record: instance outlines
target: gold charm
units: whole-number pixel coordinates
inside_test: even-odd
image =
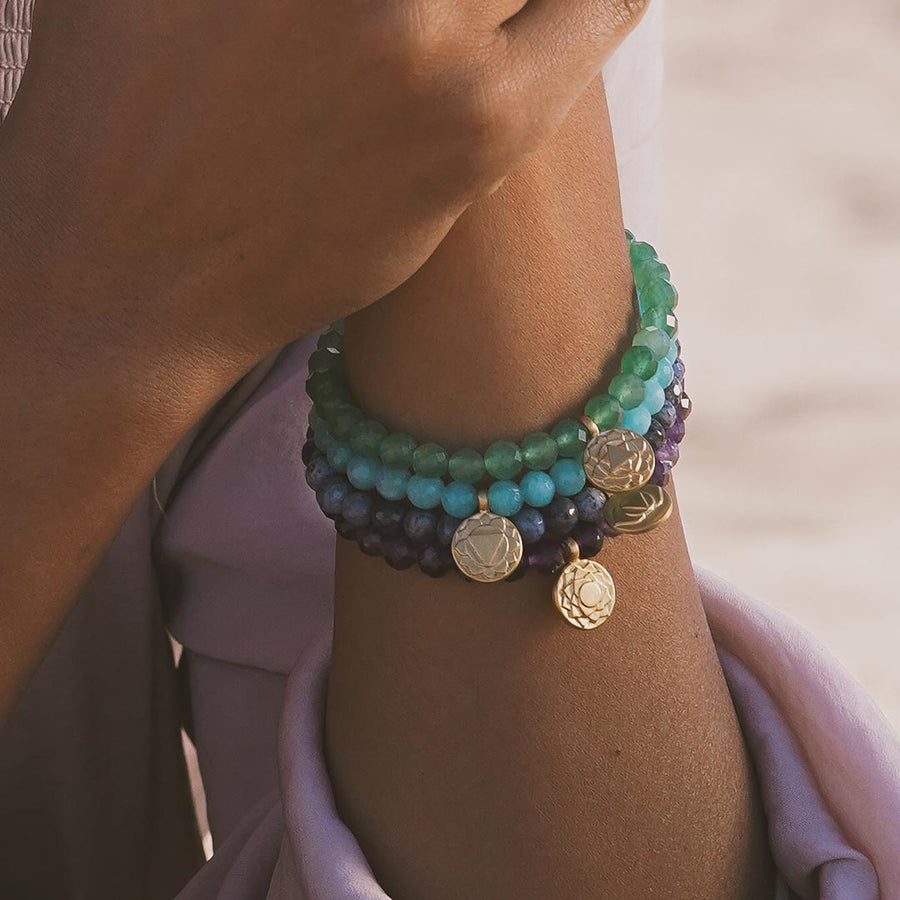
[[[462,521],[454,534],[451,546],[454,561],[463,574],[479,582],[495,582],[505,579],[520,563],[523,553],[523,541],[517,528],[509,519],[483,509]]]
[[[554,588],[554,602],[560,612],[568,623],[580,629],[589,630],[597,627],[605,622],[611,615],[615,602],[615,588],[612,577],[606,568],[594,560],[577,558],[570,562],[563,570]]]
[[[646,484],[636,490],[610,495],[603,507],[603,513],[610,526],[617,532],[631,534],[643,533],[652,530],[669,518],[674,507],[670,495],[657,485]]]
[[[600,432],[589,440],[584,452],[583,460],[586,476],[593,485],[608,493],[615,493],[635,490],[648,482],[653,473],[655,465],[655,456],[653,448],[643,436],[624,428],[618,427]]]

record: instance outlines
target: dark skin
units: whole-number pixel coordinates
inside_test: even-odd
[[[353,829],[386,891],[399,900],[612,897],[633,900],[656,896],[692,900],[757,900],[775,891],[763,816],[749,760],[698,596],[678,513],[652,534],[610,540],[598,556],[614,575],[619,599],[612,619],[595,632],[580,632],[563,624],[550,599],[552,578],[533,573],[511,584],[477,585],[450,576],[432,581],[414,570],[396,572],[342,540],[338,544],[334,653],[329,682],[326,747],[340,812]],[[426,265],[395,293],[346,322],[346,367],[365,411],[392,427],[456,447],[480,446],[550,426],[563,415],[577,415],[598,381],[608,384],[634,322],[614,155],[602,81],[598,79],[576,105],[556,140],[519,167],[493,196],[470,207]]]

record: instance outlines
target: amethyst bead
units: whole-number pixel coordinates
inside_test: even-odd
[[[423,548],[418,555],[418,561],[421,571],[429,577],[436,578],[445,575],[450,569],[453,563],[450,551],[445,547],[430,545]]]
[[[377,557],[382,555],[382,535],[371,528],[358,529],[356,537],[358,545],[361,551],[368,556]]]
[[[666,439],[657,451],[656,456],[658,462],[667,463],[674,465],[679,460],[680,450],[676,442]]]
[[[692,403],[690,397],[685,393],[683,391],[676,405],[677,410],[680,418],[687,419],[691,413],[692,407]]]
[[[573,531],[572,537],[578,545],[581,557],[586,558],[593,557],[600,551],[603,541],[603,534],[601,526],[597,524],[584,522],[580,522]]]
[[[341,512],[343,518],[351,525],[356,528],[368,526],[371,520],[372,509],[374,505],[372,495],[361,491],[351,491],[344,499]]]
[[[319,491],[327,481],[330,478],[336,474],[334,470],[327,461],[326,457],[322,454],[314,457],[307,466],[305,476],[308,485],[315,491]]]
[[[684,420],[679,416],[670,428],[667,434],[667,438],[676,443],[680,443],[684,438],[686,431]]]
[[[404,505],[396,501],[389,501],[379,498],[373,503],[372,518],[372,524],[380,534],[385,535],[396,533],[401,530],[406,510]]]
[[[409,540],[403,534],[392,534],[382,538],[382,550],[385,560],[394,569],[407,569],[417,561],[418,554]]]
[[[610,525],[608,521],[604,518],[599,524],[604,537],[608,538],[611,537],[616,537],[620,534]]]
[[[650,443],[654,450],[658,449],[667,437],[667,432],[663,425],[655,419],[651,418],[651,423],[645,435],[645,439]]]
[[[544,517],[540,511],[531,507],[525,507],[511,519],[519,531],[525,545],[535,544],[543,538],[546,530]]]
[[[668,430],[674,422],[677,414],[675,405],[668,400],[661,409],[657,413],[653,415],[652,419],[662,425],[664,430]]]
[[[578,520],[578,514],[576,506],[571,498],[557,495],[548,506],[544,508],[543,513],[547,533],[556,536],[565,536],[574,528]]]
[[[324,514],[332,519],[341,514],[343,502],[352,489],[347,479],[339,475],[332,475],[316,493],[318,503]]]
[[[437,517],[433,512],[419,509],[411,509],[406,513],[403,523],[404,530],[408,538],[412,541],[420,544],[432,541],[436,536]]]
[[[670,479],[670,473],[672,467],[670,463],[657,460],[653,473],[650,479],[650,483],[663,487],[667,485]]]
[[[589,485],[572,498],[575,504],[578,517],[582,522],[597,523],[603,519],[603,507],[608,497],[602,490]]]
[[[535,568],[544,573],[551,573],[565,563],[562,549],[557,542],[542,541],[527,551],[527,559],[529,567]]]

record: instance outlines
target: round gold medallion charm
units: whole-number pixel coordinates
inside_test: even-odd
[[[643,436],[624,428],[617,427],[600,432],[589,441],[584,452],[583,460],[586,476],[593,485],[608,493],[631,491],[647,483],[652,475],[655,467],[655,456],[653,448]]]
[[[596,561],[588,559],[575,559],[564,568],[554,588],[554,601],[558,609],[568,623],[578,628],[586,630],[593,629],[604,623],[611,615],[615,602],[615,588],[612,577],[606,568]]]
[[[624,493],[610,495],[603,507],[603,513],[609,525],[618,532],[629,534],[643,533],[652,530],[669,518],[674,507],[670,495],[659,486],[654,484],[647,484],[635,490]]]
[[[479,582],[495,582],[504,579],[518,566],[523,554],[523,542],[519,531],[508,518],[486,511],[480,511],[461,522],[454,535],[451,546],[454,561],[464,575]]]

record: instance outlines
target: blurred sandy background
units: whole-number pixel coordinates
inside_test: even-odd
[[[686,347],[687,387],[696,404],[677,478],[693,558],[801,619],[860,678],[900,728],[900,527],[900,302],[900,0],[800,0],[791,4],[772,0],[670,0],[666,9],[666,86],[663,148],[664,212],[660,255],[669,262],[682,299],[678,310]]]

